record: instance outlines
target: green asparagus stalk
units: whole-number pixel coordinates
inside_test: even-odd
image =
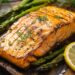
[[[21,4],[20,2],[20,5],[16,8],[12,10],[8,13],[7,14],[2,16],[1,18],[0,16],[0,24],[5,20],[8,18],[11,18],[13,16],[17,15],[17,14],[22,12],[23,9],[24,11],[27,10],[27,9],[32,7],[33,6],[41,4],[48,3],[46,4],[53,2],[55,0],[33,0],[32,2],[28,3],[30,0],[23,0]]]
[[[32,65],[37,66],[42,64],[48,61],[49,59],[49,61],[64,51],[64,47],[60,49],[55,51],[55,52],[52,53],[47,56],[46,56],[42,58],[41,58],[32,64]]]
[[[0,33],[3,33],[10,25],[10,24],[14,22],[21,17],[30,12],[38,9],[47,5],[46,3],[35,7],[33,7],[27,10],[23,11],[21,11],[23,12],[17,15],[12,17],[4,22],[0,25]]]
[[[0,0],[0,4],[3,3],[7,3],[11,1],[9,0]]]
[[[33,1],[25,5],[24,7],[27,7],[39,4],[46,3],[50,3],[54,1],[52,0],[33,0]]]
[[[54,67],[58,66],[58,65],[62,60],[63,62],[63,53],[60,54],[55,58],[51,61],[47,63],[42,65],[35,70],[39,71],[42,71],[47,70]]]
[[[28,3],[29,3],[30,0],[23,0],[17,7],[11,10],[11,11],[4,15],[0,17],[0,24],[7,19],[11,17],[16,15],[17,14],[19,13],[16,13],[20,11],[21,13],[21,8],[22,10],[24,6]],[[27,9],[26,7],[25,11]]]
[[[9,27],[9,25],[16,21],[18,18],[22,17],[24,15],[34,10],[36,10],[42,6],[44,6],[47,5],[49,2],[52,2],[53,0],[33,0],[31,3],[26,4],[22,2],[19,7],[13,10],[13,13],[11,13],[12,11],[11,12],[9,12],[9,14],[7,14],[6,15],[0,18],[0,34],[3,33]],[[19,14],[16,11],[18,11],[22,7],[24,8],[24,10],[21,11]],[[32,7],[33,5],[37,5],[35,7]],[[28,9],[27,7],[31,7],[31,8]],[[40,5],[38,6],[39,3]],[[25,8],[27,8],[25,9]],[[9,17],[9,16],[11,16]],[[8,18],[6,19],[6,18]],[[3,19],[5,19],[3,20]],[[26,2],[27,3],[27,2]],[[42,4],[41,3],[42,3]],[[23,4],[23,5],[22,5]],[[24,5],[25,4],[25,5]],[[20,7],[20,8],[19,8]],[[11,15],[10,15],[11,14]],[[5,20],[5,21],[4,21]]]

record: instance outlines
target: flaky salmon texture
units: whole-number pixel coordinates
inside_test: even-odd
[[[40,8],[39,10],[32,12],[22,17],[16,22],[12,25],[6,33],[1,36],[0,41],[1,39],[0,44],[0,56],[4,58],[21,68],[25,68],[27,67],[33,62],[37,61],[37,57],[40,57],[44,55],[49,51],[51,50],[54,45],[58,42],[62,42],[63,41],[69,37],[74,33],[75,33],[75,13],[74,13],[70,11],[68,11],[64,9],[53,6],[48,6],[46,7]]]

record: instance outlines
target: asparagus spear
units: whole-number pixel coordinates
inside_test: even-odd
[[[54,1],[52,0],[33,0],[33,1],[25,5],[24,7],[27,7],[39,4],[46,3],[50,3]]]
[[[24,11],[21,13],[17,15],[12,17],[4,22],[0,25],[0,33],[3,33],[10,25],[10,24],[14,22],[19,18],[30,12],[38,9],[48,4],[45,4],[47,3],[41,5],[34,7],[33,7],[25,11]]]
[[[11,1],[7,0],[0,0],[0,4],[3,3],[7,3]]]
[[[35,5],[43,4],[44,3],[48,3],[46,4],[53,2],[55,0],[33,0],[32,2],[28,3],[30,0],[23,0],[21,4],[16,8],[12,10],[8,13],[5,15],[1,17],[0,18],[0,24],[5,20],[8,18],[11,18],[13,16],[17,15],[17,14],[22,12],[23,9],[24,11],[31,7]]]
[[[21,9],[31,0],[23,0],[16,8],[11,10],[11,11],[4,15],[0,17],[0,24],[5,20],[11,17],[16,15],[17,12],[21,11]],[[27,8],[26,7],[26,9],[27,9]]]
[[[56,66],[62,61],[63,61],[63,53],[60,54],[55,58],[51,61],[47,63],[42,65],[35,70],[40,71],[49,70],[47,69],[52,68]]]
[[[0,20],[1,21],[0,28],[0,33],[3,33],[5,29],[6,30],[8,26],[9,28],[9,25],[19,18],[28,13],[29,12],[34,11],[32,10],[37,10],[39,8],[48,4],[48,2],[52,2],[54,0],[37,0],[39,1],[35,0],[30,3],[24,6],[23,5],[21,6],[20,4],[20,8],[21,7],[23,6],[24,8],[30,7],[34,5],[36,5],[42,3],[41,5],[33,7],[29,9],[25,10],[25,9],[20,13],[15,15],[17,9],[18,10],[20,9],[18,8],[14,9],[13,14],[12,12],[12,15],[10,11],[9,17],[10,16],[7,20],[3,21],[3,19],[1,17]],[[6,17],[7,19],[6,15],[4,18]],[[24,2],[24,4],[25,4],[25,3]],[[14,13],[14,11],[15,11],[15,12]],[[11,17],[10,15],[11,14]],[[8,16],[8,15],[7,14],[7,16]]]
[[[53,59],[55,57],[59,54],[63,52],[64,51],[64,47],[60,49],[55,51],[55,52],[52,53],[45,57],[41,58],[32,64],[35,66],[37,66],[46,62],[49,60]]]

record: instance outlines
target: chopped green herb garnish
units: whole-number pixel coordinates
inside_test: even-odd
[[[22,26],[26,28],[26,25],[25,24]]]
[[[37,20],[33,20],[31,24],[34,24],[36,21]]]
[[[48,20],[47,16],[40,16],[37,18],[40,22],[43,21],[47,21]]]
[[[17,45],[16,50],[20,50],[21,48],[22,47],[18,46]]]
[[[23,34],[20,38],[21,38],[21,41],[25,40],[31,36],[31,32],[29,30],[27,34]]]
[[[64,18],[58,15],[53,16],[58,19],[62,19]]]
[[[11,27],[9,30],[10,34],[12,31]]]
[[[29,35],[23,34],[21,37],[21,39],[22,41],[26,39],[28,36]]]
[[[22,33],[18,31],[16,32],[18,35],[19,37]]]
[[[12,43],[10,41],[8,42],[9,46],[12,46]]]
[[[3,38],[0,40],[3,42],[5,42],[5,39]]]

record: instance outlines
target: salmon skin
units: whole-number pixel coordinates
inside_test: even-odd
[[[25,68],[27,67],[33,62],[37,61],[37,57],[40,57],[44,55],[49,51],[51,50],[54,45],[58,42],[61,42],[68,38],[74,33],[75,33],[75,13],[72,12],[64,9],[53,6],[48,6],[46,7],[40,8],[39,10],[32,12],[22,17],[10,27],[6,33],[1,36],[0,41],[1,39],[0,44],[0,56],[6,59],[12,63],[16,65],[21,68]]]

